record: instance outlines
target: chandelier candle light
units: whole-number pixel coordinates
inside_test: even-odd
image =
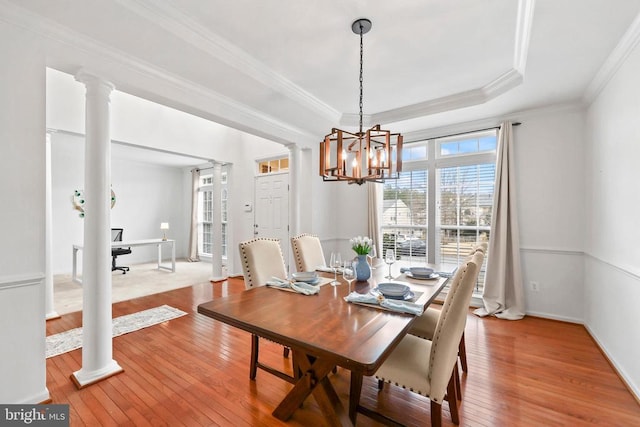
[[[359,131],[355,133],[333,128],[320,144],[320,173],[324,181],[345,181],[362,185],[365,181],[383,182],[387,179],[397,179],[402,169],[402,135],[398,133],[393,134],[389,131],[381,129],[379,124],[363,132],[363,35],[371,29],[372,25],[371,21],[363,18],[352,23],[352,31],[360,36],[360,70],[359,79],[360,87],[359,110]]]

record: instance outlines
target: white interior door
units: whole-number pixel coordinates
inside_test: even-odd
[[[269,174],[256,177],[255,193],[254,234],[255,237],[263,237],[276,238],[280,239],[283,254],[288,269],[289,257],[289,220],[288,215],[289,209],[288,186],[288,181],[289,177],[288,173],[280,173],[278,174]]]

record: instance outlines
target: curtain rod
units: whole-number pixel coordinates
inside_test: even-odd
[[[191,169],[191,171],[198,170],[196,171],[201,171],[213,169],[215,167],[211,166],[209,167],[199,168],[195,168]],[[225,166],[228,164],[226,163],[222,163],[221,166]]]
[[[201,171],[212,169],[213,169],[213,167],[209,167],[205,168],[195,168],[191,170],[194,171],[192,170]]]
[[[427,140],[436,139],[440,139],[445,138],[462,135],[472,133],[486,131],[496,129],[500,129],[501,126],[494,126],[492,127],[491,127],[480,129],[463,132],[455,133],[441,136],[426,138]],[[521,122],[516,122],[511,124],[513,125],[511,126],[518,126],[522,124]]]

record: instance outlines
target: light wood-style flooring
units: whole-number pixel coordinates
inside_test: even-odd
[[[119,316],[165,304],[187,311],[189,315],[113,339],[114,357],[125,372],[78,391],[68,377],[81,367],[81,349],[47,359],[47,385],[54,403],[70,403],[71,425],[140,426],[323,426],[325,422],[313,399],[309,398],[286,424],[271,416],[272,411],[292,386],[260,370],[255,381],[249,381],[250,334],[195,313],[197,304],[245,289],[241,278],[212,284],[208,282],[114,304],[113,317]],[[520,321],[505,321],[492,318],[479,318],[470,314],[465,332],[470,373],[462,376],[463,399],[460,410],[461,426],[640,426],[640,406],[616,374],[582,325],[528,317]],[[365,377],[361,402],[409,426],[429,425],[429,401],[410,392],[388,385],[378,393],[376,381]],[[76,312],[47,322],[47,335],[81,326],[81,312]],[[261,344],[261,359],[286,369],[291,361],[282,357],[282,347],[263,340]],[[341,368],[331,378],[344,404],[348,403],[349,373]],[[357,426],[373,426],[378,424],[358,414]],[[443,425],[452,426],[446,402],[443,406]]]

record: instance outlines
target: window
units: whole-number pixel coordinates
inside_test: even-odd
[[[228,193],[228,189],[224,187],[226,187],[226,174],[223,174],[224,179],[222,180],[223,184],[223,189],[221,191],[221,222],[222,227],[221,231],[222,235],[222,256],[227,258],[227,244],[228,214],[227,207]]]
[[[476,242],[489,238],[493,202],[497,130],[491,130],[458,136],[407,143],[403,149],[403,171],[398,179],[385,182],[383,196],[382,219],[383,249],[394,248],[399,259],[456,266],[468,255]],[[480,293],[484,278],[484,265],[479,276],[476,293]]]
[[[280,172],[284,172],[288,171],[288,166],[289,161],[288,157],[279,158],[259,161],[258,164],[258,174],[263,174]]]
[[[205,256],[212,256],[214,251],[213,244],[213,234],[215,230],[213,222],[213,175],[207,175],[200,178],[198,209],[199,253]],[[221,211],[222,258],[227,256],[227,238],[228,222],[227,201],[228,197],[227,178],[227,172],[223,171],[221,175],[221,202],[220,200]]]

